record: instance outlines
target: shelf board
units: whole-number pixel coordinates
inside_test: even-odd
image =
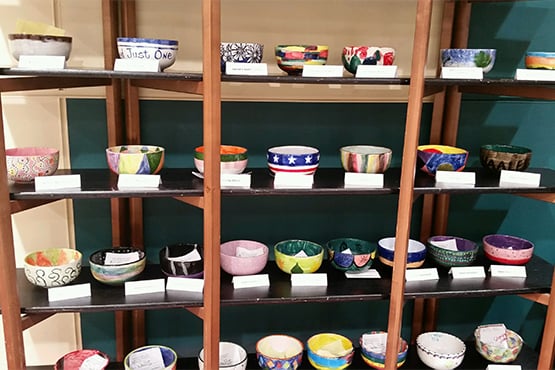
[[[179,80],[202,81],[202,73],[186,72],[135,72],[119,71],[95,69],[73,69],[71,68],[59,70],[40,70],[13,68],[0,68],[0,75],[19,76],[63,77],[64,78],[100,78],[123,79],[147,79],[170,80]]]

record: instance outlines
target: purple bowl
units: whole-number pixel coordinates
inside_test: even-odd
[[[483,237],[483,246],[486,257],[492,261],[504,264],[517,265],[522,265],[527,263],[532,257],[534,248],[534,244],[526,239],[508,235],[496,234],[492,234]]]

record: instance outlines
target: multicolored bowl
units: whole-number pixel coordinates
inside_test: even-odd
[[[279,242],[274,246],[275,261],[278,267],[283,271],[287,273],[313,273],[319,269],[323,260],[324,250],[322,246],[314,242],[296,239],[292,239]]]
[[[318,65],[322,65],[326,64],[328,56],[328,46],[324,45],[277,45],[275,48],[275,54],[278,67],[290,75],[301,75],[305,64]]]
[[[318,149],[313,147],[297,145],[291,145],[287,146],[283,146],[273,147],[267,150],[267,162],[270,170],[274,173],[283,172],[281,173],[313,174],[318,167],[320,158],[320,153]]]
[[[392,150],[385,147],[365,145],[353,145],[340,148],[341,162],[344,170],[348,172],[365,173],[384,173],[390,166],[392,155]]]
[[[29,253],[24,259],[24,269],[25,275],[29,282],[37,286],[48,288],[58,286],[62,286],[68,284],[77,278],[80,274],[82,262],[82,254],[78,250],[67,248],[50,248]]]
[[[109,357],[104,353],[98,350],[90,349],[83,349],[70,352],[58,359],[54,366],[54,370],[64,370],[87,369],[105,370],[109,363]],[[88,365],[93,363],[94,367]]]
[[[198,278],[202,278],[204,269],[203,253],[203,249],[201,245],[194,243],[177,243],[164,246],[159,252],[159,258],[161,270],[166,276],[177,277]]]
[[[159,62],[160,70],[164,70],[174,64],[177,55],[178,45],[179,44],[177,40],[158,39],[147,38],[117,37],[117,47],[120,58],[125,59],[150,60],[155,60]]]
[[[304,347],[302,342],[296,338],[286,335],[276,334],[278,335],[271,335],[261,338],[256,344],[256,350],[257,360],[260,368],[267,370],[274,369],[289,369],[294,370],[298,368],[302,361]]]
[[[146,355],[140,353],[144,351],[148,351],[159,350],[162,357],[163,365],[164,366],[163,370],[176,370],[177,366],[177,361],[178,357],[175,351],[171,348],[166,346],[158,345],[148,345],[132,350],[124,359],[124,364],[125,370],[133,370],[142,368],[144,367],[140,365],[144,362],[143,357]]]
[[[259,43],[239,42],[220,42],[220,55],[221,71],[225,72],[227,62],[240,63],[259,63],[262,61],[264,45]]]
[[[96,280],[105,284],[112,285],[122,285],[124,282],[132,279],[139,275],[144,270],[146,263],[146,255],[144,251],[135,248],[127,247],[114,247],[116,248],[105,249],[94,252],[89,258],[91,273]],[[105,264],[107,256],[115,256],[124,262],[116,262],[112,264]]]
[[[418,241],[409,238],[406,268],[417,268],[422,266],[426,257],[426,248],[424,244]],[[384,264],[388,266],[393,266],[395,243],[395,237],[389,237],[378,240],[378,252],[379,260]]]
[[[437,170],[446,171],[461,171],[465,168],[469,153],[463,149],[451,146],[441,145],[432,145],[421,145],[417,147],[417,167],[428,174],[434,176]]]
[[[525,171],[528,167],[530,163],[532,155],[532,150],[525,147],[512,145],[494,144],[489,144],[485,145],[482,145],[480,149],[480,161],[483,166],[493,171],[498,172],[502,170]]]
[[[493,345],[483,342],[480,335],[481,329],[490,326],[488,325],[481,325],[474,332],[476,350],[487,360],[496,363],[509,363],[514,361],[518,356],[523,346],[523,339],[515,332],[509,329],[506,329],[506,347]]]
[[[531,52],[526,52],[525,60],[525,64],[526,68],[531,69],[540,69],[555,70],[555,52]]]
[[[156,174],[162,169],[164,162],[165,152],[164,148],[158,146],[144,145],[123,145],[106,148],[106,152],[107,160],[109,168],[116,174]]]
[[[229,342],[219,342],[219,370],[245,370],[247,367],[247,362],[248,358],[247,351],[241,346],[235,343]],[[198,365],[200,370],[204,370],[204,347],[200,352],[198,356]]]
[[[492,261],[503,264],[516,265],[523,265],[530,261],[533,255],[534,245],[532,242],[525,239],[513,236],[500,234],[493,234],[482,237],[483,247],[486,257]]]
[[[328,241],[325,245],[328,253],[328,257],[332,266],[341,271],[356,271],[368,269],[371,266],[376,253],[376,245],[364,240],[353,238],[338,238]]]
[[[352,342],[347,338],[341,335],[332,333],[322,333],[314,335],[307,340],[307,356],[310,363],[313,367],[319,370],[344,369],[348,367],[351,363],[354,355],[354,350]]]
[[[359,65],[393,65],[395,57],[395,49],[388,47],[362,46],[347,46],[343,48],[341,58],[342,58],[342,62],[346,70],[355,75]]]
[[[387,332],[381,331],[372,331],[362,335],[359,340],[361,351],[361,356],[364,362],[371,367],[377,369],[385,369],[385,361],[387,337]],[[405,363],[409,347],[407,341],[400,337],[400,345],[397,360],[397,369]]]
[[[247,166],[248,162],[248,152],[246,148],[232,145],[221,145],[220,150],[220,168],[221,174],[239,174],[243,172]],[[200,173],[204,173],[204,146],[195,147],[194,158],[194,164],[196,168]]]
[[[483,73],[488,73],[494,67],[496,56],[496,49],[441,49],[441,65],[444,67],[473,67],[482,68]]]
[[[54,148],[40,147],[25,147],[21,148],[11,148],[5,150],[6,156],[7,176],[9,181],[20,183],[25,183],[34,181],[35,177],[53,175],[57,170],[59,162],[59,150]]]
[[[450,236],[432,236],[427,240],[428,253],[435,262],[440,265],[445,267],[466,266],[471,265],[476,259],[479,248],[478,244],[470,240],[458,237]]]
[[[260,242],[249,240],[233,240],[221,244],[220,249],[220,264],[222,269],[229,274],[235,276],[257,274],[263,270],[267,263],[269,254],[269,248],[264,244]]]

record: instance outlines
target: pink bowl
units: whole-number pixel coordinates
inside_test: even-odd
[[[483,236],[483,246],[486,257],[492,261],[504,264],[517,265],[522,265],[528,262],[532,257],[534,248],[534,244],[526,239],[508,235],[494,234]]]
[[[59,156],[59,150],[54,148],[36,147],[26,147],[22,148],[16,148],[6,149],[7,174],[8,180],[19,183],[32,182],[36,176],[48,176],[54,174],[58,168]]]
[[[263,270],[268,260],[269,250],[265,244],[256,241],[246,240],[233,240],[221,244],[220,255],[220,263],[223,270],[231,275],[249,275],[256,274]]]

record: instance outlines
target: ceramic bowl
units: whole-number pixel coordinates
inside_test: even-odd
[[[239,174],[243,172],[247,166],[248,160],[248,152],[246,148],[238,146],[228,145],[221,145],[220,150],[220,170],[222,174]],[[195,147],[194,158],[194,164],[196,168],[200,173],[204,173],[204,146]]]
[[[9,48],[14,58],[19,61],[19,57],[22,55],[39,56],[61,56],[65,57],[65,60],[68,60],[72,49],[72,37],[68,36],[41,35],[39,34],[25,34],[17,33],[15,34],[8,34],[8,42]]]
[[[142,358],[146,355],[142,351],[159,351],[162,358],[163,363],[164,367],[163,370],[175,370],[177,367],[177,361],[178,357],[175,351],[169,347],[164,346],[160,345],[149,345],[137,348],[128,353],[124,359],[124,364],[125,370],[130,370],[143,369],[144,366]]]
[[[395,49],[388,47],[362,46],[347,46],[343,48],[341,57],[344,68],[352,74],[356,74],[359,65],[393,65],[395,57]]]
[[[418,241],[411,239],[409,239],[406,268],[417,268],[423,265],[426,255],[426,248],[424,244]],[[393,266],[395,243],[395,237],[389,237],[378,240],[378,252],[379,260],[384,264],[388,266]]]
[[[105,354],[97,350],[89,349],[83,349],[81,350],[77,350],[66,354],[59,359],[57,361],[54,366],[54,370],[64,370],[87,369],[103,370],[109,365],[109,357]],[[94,367],[88,367],[88,363],[94,363]]]
[[[307,356],[310,363],[313,367],[320,370],[335,369],[345,369],[351,364],[354,354],[354,350],[352,342],[347,338],[341,335],[332,333],[322,333],[314,335],[307,340]]]
[[[480,151],[480,161],[483,166],[497,172],[502,170],[525,171],[528,167],[530,163],[532,155],[532,150],[526,147],[511,145],[491,144],[481,146]]]
[[[325,245],[331,265],[337,269],[343,271],[355,271],[366,270],[371,266],[376,253],[376,245],[364,240],[353,238],[339,238],[328,241]]]
[[[202,278],[204,269],[203,256],[203,251],[202,246],[194,243],[178,243],[164,246],[159,252],[159,258],[161,270],[166,276],[196,278]]]
[[[288,335],[270,335],[260,339],[256,344],[256,348],[257,362],[262,369],[289,369],[294,370],[298,368],[302,361],[304,347],[302,342],[296,338]]]
[[[157,174],[162,168],[164,163],[165,153],[164,148],[158,146],[144,145],[123,145],[106,148],[107,161],[110,169],[117,174]]]
[[[82,253],[76,250],[68,248],[51,248],[32,252],[25,256],[24,261],[24,270],[26,278],[34,285],[46,288],[65,285],[76,279],[80,273],[82,262]]]
[[[464,342],[454,335],[442,332],[427,332],[419,335],[416,340],[417,348],[417,355],[424,364],[433,369],[440,370],[445,370],[454,369],[460,365],[464,359],[466,348]]]
[[[365,173],[384,173],[390,166],[392,155],[392,150],[388,148],[376,146],[364,145],[354,145],[340,148],[341,162],[344,170],[348,172]]]
[[[328,57],[328,46],[322,45],[277,45],[275,48],[275,54],[278,67],[289,75],[301,75],[305,64],[316,65],[325,65]]]
[[[310,241],[294,239],[278,242],[274,247],[275,260],[278,267],[283,271],[287,273],[313,273],[319,269],[323,260],[324,250],[322,246],[316,243]]]
[[[154,60],[158,61],[159,63],[160,70],[163,70],[174,64],[177,55],[178,45],[178,41],[176,40],[141,38],[118,37],[117,42],[118,54],[121,59]]]
[[[436,263],[442,266],[448,267],[463,266],[471,265],[476,259],[479,247],[477,243],[463,238],[452,236],[433,236],[428,239],[427,244],[428,248],[427,252]]]
[[[488,73],[493,68],[496,57],[496,49],[441,49],[440,53],[441,57],[441,65],[444,67],[475,67],[482,68],[483,73]]]
[[[297,145],[290,145],[288,146],[283,146],[273,147],[267,150],[267,162],[270,170],[274,173],[282,172],[283,173],[313,174],[319,165],[320,153],[318,149],[313,147]]]
[[[496,234],[492,234],[483,237],[482,241],[484,250],[486,257],[492,261],[503,264],[516,265],[522,265],[528,263],[532,257],[534,248],[533,243],[525,239],[508,235]]]
[[[440,145],[420,145],[417,149],[417,167],[428,174],[434,176],[437,170],[448,171],[462,171],[465,167],[469,154],[466,150],[452,146]]]
[[[487,360],[496,363],[509,363],[514,361],[518,357],[523,345],[523,339],[515,332],[509,329],[506,329],[506,347],[493,345],[486,343],[481,340],[480,329],[489,325],[484,325],[477,328],[474,333],[476,350]]]
[[[259,43],[239,42],[220,42],[220,55],[221,71],[225,72],[227,62],[240,63],[261,63],[263,54],[264,45]]]
[[[89,258],[91,273],[97,281],[110,285],[122,285],[124,282],[132,279],[139,275],[144,270],[146,263],[146,256],[144,251],[129,247],[114,247],[116,248],[105,249],[94,252]],[[109,264],[106,264],[106,257],[114,259]]]
[[[531,69],[540,69],[555,70],[555,52],[531,52],[526,52],[525,60],[525,64],[526,68]]]
[[[243,370],[247,368],[247,352],[244,348],[237,344],[230,342],[219,342],[219,370]],[[204,349],[202,349],[198,356],[198,365],[200,370],[204,370]]]
[[[364,362],[371,367],[377,369],[384,369],[385,367],[386,344],[387,340],[387,333],[382,331],[371,331],[373,332],[366,333],[362,335],[359,341],[361,350],[361,356]],[[407,341],[400,337],[401,341],[397,359],[397,368],[401,366],[405,363],[409,347]]]
[[[220,264],[222,269],[229,274],[234,276],[243,275],[250,275],[260,273],[264,268],[268,260],[269,252],[269,248],[264,244],[260,242],[249,240],[233,240],[221,244],[220,249]]]
[[[59,150],[54,148],[38,147],[24,147],[22,148],[11,148],[5,150],[6,156],[7,176],[9,181],[20,183],[32,182],[35,177],[53,175],[57,170],[59,162]]]

